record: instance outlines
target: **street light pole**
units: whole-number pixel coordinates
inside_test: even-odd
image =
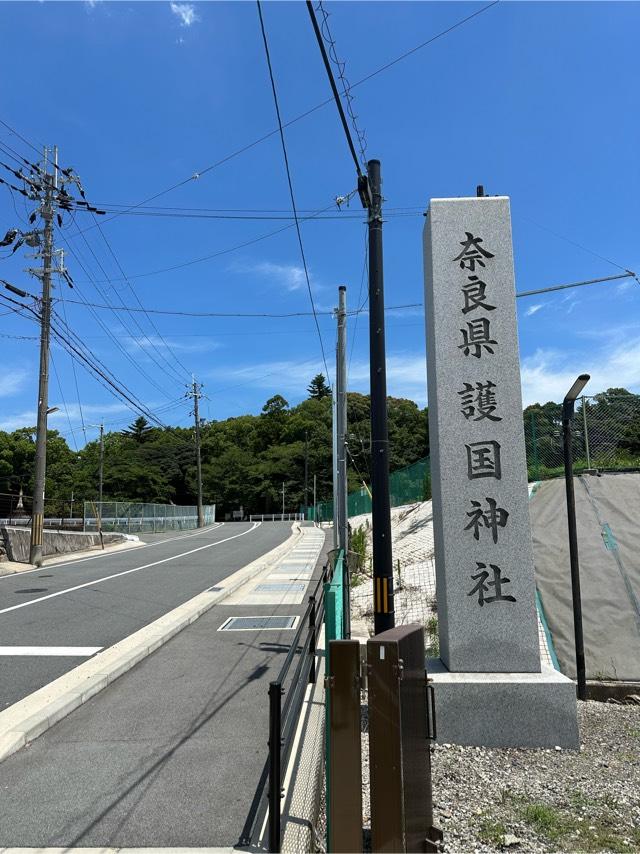
[[[577,692],[580,700],[586,700],[586,670],[584,648],[578,550],[573,474],[572,429],[575,401],[590,378],[586,373],[579,376],[563,400],[562,422],[568,527],[574,627],[577,682]]]

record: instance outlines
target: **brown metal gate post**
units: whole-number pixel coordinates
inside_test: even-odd
[[[330,644],[329,665],[329,716],[327,786],[328,819],[327,826],[327,851],[336,854],[343,852],[359,852],[363,851],[362,836],[362,793],[360,711],[360,645],[358,641],[344,640],[331,640]]]
[[[367,641],[369,724],[370,776],[372,852],[413,852],[436,851],[443,834],[433,826],[433,816],[425,662],[424,631],[422,625],[410,625],[393,628]]]

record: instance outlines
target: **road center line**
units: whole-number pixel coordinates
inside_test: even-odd
[[[243,536],[255,530],[262,523],[258,522],[253,522],[253,527],[241,533],[170,557],[134,568],[130,569],[78,585],[28,601],[17,604],[0,610],[0,614],[6,613],[51,599],[83,588],[90,587],[97,584],[133,573],[145,569],[172,561],[177,559],[203,550],[208,549]]]
[[[129,550],[119,550],[121,551],[103,552],[84,558],[56,563],[44,563],[42,567],[37,567],[33,569],[21,571],[20,576],[25,575],[35,572],[42,572],[43,568],[50,569],[71,566],[98,559],[127,554]],[[195,536],[201,536],[224,525],[224,522],[218,522],[206,527],[205,529],[200,529],[193,533],[183,534],[153,543],[145,543],[141,546],[135,547],[136,551],[155,546],[162,545],[178,540],[191,538]],[[14,578],[19,573],[13,573],[0,576],[0,581]]]
[[[102,647],[44,647],[14,646],[2,646],[0,649],[0,656],[51,656],[74,657],[90,657],[104,648]]]

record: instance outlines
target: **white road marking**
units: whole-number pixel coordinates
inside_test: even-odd
[[[125,550],[114,552],[104,552],[88,557],[75,560],[57,563],[46,563],[41,567],[0,576],[0,581],[7,579],[11,579],[16,580],[15,575],[21,576],[36,572],[41,572],[45,569],[51,569],[79,564],[88,561],[114,556],[119,556],[128,552]],[[165,540],[154,543],[148,543],[136,548],[136,552],[146,548],[153,547],[178,540],[185,539],[205,534],[209,531],[223,526],[225,522],[219,522],[207,527],[207,529],[188,534],[184,534],[169,538]],[[0,848],[0,854],[2,854],[2,850]]]
[[[6,613],[51,599],[87,587],[130,574],[131,573],[166,563],[191,554],[210,548],[246,535],[250,533],[260,526],[261,522],[253,522],[253,527],[239,534],[157,561],[141,566],[127,570],[65,589],[54,593],[2,609],[0,609],[0,614]]]
[[[102,647],[39,647],[17,646],[2,646],[0,649],[0,656],[52,656],[75,657],[90,657],[104,648]]]

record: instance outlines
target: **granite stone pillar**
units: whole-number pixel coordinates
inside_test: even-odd
[[[556,709],[548,736],[553,744],[578,746],[574,685],[560,674],[541,673],[522,410],[509,198],[503,197],[432,199],[424,229],[425,289],[430,442],[438,612],[441,661],[431,667],[436,685],[436,706],[446,704],[438,713],[440,740],[497,746],[530,746],[541,741],[540,708]],[[492,711],[492,696],[502,698]],[[528,731],[519,741],[518,726]],[[442,737],[443,729],[456,737]]]

